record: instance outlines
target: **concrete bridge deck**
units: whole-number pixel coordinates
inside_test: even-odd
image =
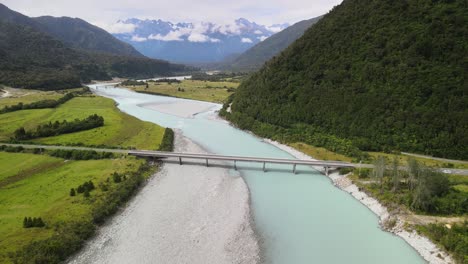
[[[198,159],[206,161],[206,166],[209,166],[209,160],[232,161],[235,169],[237,169],[237,162],[246,162],[263,163],[263,170],[266,171],[266,164],[270,163],[275,164],[287,164],[293,166],[292,171],[294,174],[296,171],[296,166],[300,165],[317,166],[324,167],[326,175],[330,168],[354,168],[355,166],[351,163],[336,161],[320,161],[302,160],[292,159],[270,158],[253,157],[243,156],[235,156],[192,153],[180,153],[168,152],[154,151],[130,150],[127,154],[140,157],[147,157],[160,159],[169,158],[177,158],[181,166],[183,163],[183,159]]]
[[[176,158],[180,157],[179,163],[181,163],[183,158],[194,158],[204,160],[222,160],[234,162],[234,168],[236,169],[236,161],[249,162],[287,164],[293,165],[293,171],[295,171],[295,165],[301,165],[318,166],[326,168],[326,173],[329,168],[374,168],[372,164],[349,163],[337,161],[316,161],[287,159],[265,158],[251,157],[229,156],[206,154],[184,153],[163,152],[155,151],[138,150],[116,149],[97,148],[89,147],[67,146],[41,145],[27,144],[22,144],[0,143],[0,145],[15,147],[20,147],[32,149],[53,149],[76,150],[87,150],[101,152],[107,152],[125,154],[143,157],[151,157],[160,159],[169,158]],[[447,174],[451,174],[468,176],[468,169],[440,168],[436,168],[437,171]],[[405,169],[404,167],[400,167],[400,169]],[[198,157],[194,157],[195,154]]]

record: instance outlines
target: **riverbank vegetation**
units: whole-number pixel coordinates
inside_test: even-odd
[[[109,180],[115,172],[126,176],[126,180],[132,182],[134,177],[140,179],[149,176],[152,169],[148,167],[144,170],[140,169],[146,162],[129,156],[123,159],[108,159],[81,161],[69,161],[45,155],[0,152],[0,166],[7,169],[0,172],[0,199],[4,202],[0,203],[0,235],[2,239],[0,243],[0,262],[5,263],[16,261],[20,263],[55,263],[69,254],[83,243],[83,239],[89,237],[94,229],[93,216],[96,209],[102,205],[103,200],[105,204],[116,203],[120,205],[125,199],[114,199],[114,192],[123,188]],[[98,187],[87,195],[80,195],[70,196],[70,190],[90,181],[97,185],[106,184],[105,191]],[[25,216],[37,216],[42,218],[45,224],[44,228],[23,228],[23,220]],[[74,232],[66,233],[68,229],[85,231],[86,236],[82,237]]]
[[[59,120],[67,120],[67,122],[71,122],[76,119],[82,120],[92,115],[102,116],[105,121],[103,126],[83,131],[72,133],[27,140],[27,142],[54,145],[107,146],[129,148],[152,149],[158,149],[164,133],[164,128],[148,122],[144,122],[136,118],[119,111],[113,100],[89,94],[78,96],[55,108],[37,109],[32,109],[13,112],[2,114],[0,120],[0,141],[6,142],[15,137],[14,133],[18,128],[22,127],[27,131],[33,130],[40,125]],[[4,98],[0,100],[10,100],[10,98]]]
[[[142,84],[134,83],[134,82],[130,85],[123,83],[121,85],[137,92],[158,95],[169,96],[189,99],[220,103],[225,102],[230,95],[235,91],[239,84],[240,83],[230,80],[224,80],[224,79],[215,81],[203,80],[192,80],[188,79],[177,82],[171,81],[148,81]]]
[[[324,146],[306,140],[308,135],[326,134],[363,151],[404,151],[454,159],[468,160],[468,127],[466,118],[468,114],[465,79],[466,66],[462,54],[466,54],[466,6],[466,2],[462,0],[446,1],[346,1],[336,7],[312,27],[300,38],[278,56],[266,63],[264,67],[241,84],[234,95],[229,119],[236,124],[256,132],[262,126],[267,130],[260,134],[282,137],[280,132],[294,130],[300,125],[299,141],[318,146]]]
[[[103,126],[104,124],[104,118],[95,114],[89,116],[82,120],[76,119],[69,122],[65,120],[61,121],[50,122],[46,124],[41,124],[32,131],[26,131],[23,126],[14,131],[14,140],[28,140],[36,138],[55,136],[76,132],[87,130]]]
[[[408,157],[403,169],[397,157],[390,160],[383,156],[378,156],[374,161],[375,169],[355,169],[350,178],[360,189],[378,200],[389,209],[393,217],[404,221],[409,226],[431,239],[454,256],[458,263],[464,263],[467,254],[468,236],[467,228],[468,214],[468,177],[464,176],[443,174],[425,166],[412,157]]]
[[[117,154],[84,150],[51,150],[4,146],[0,145],[0,214],[0,263],[57,263],[64,260],[83,245],[84,241],[93,235],[97,225],[103,223],[107,217],[114,213],[137,191],[139,186],[155,171],[156,167],[150,165],[143,159]],[[142,121],[119,111],[112,100],[83,93],[53,108],[21,110],[2,114],[0,120],[0,139],[7,141],[19,127],[24,127],[25,134],[44,124],[45,129],[57,129],[75,122],[81,122],[90,116],[104,125],[99,127],[67,134],[47,133],[40,138],[29,138],[27,142],[36,143],[71,145],[105,145],[112,148],[171,149],[173,140],[172,130],[163,128],[151,123]],[[34,224],[34,218],[41,219],[42,224]],[[4,98],[0,100],[5,103],[11,98]],[[115,175],[119,175],[119,181],[114,180]],[[57,123],[53,120],[67,120]]]
[[[75,93],[68,93],[66,94],[60,98],[55,100],[51,99],[35,101],[27,104],[20,102],[18,104],[12,105],[8,105],[4,106],[4,108],[0,110],[0,114],[4,113],[18,111],[20,110],[33,109],[54,108],[70,100],[75,97]],[[83,88],[83,91],[79,92],[82,94],[88,92],[88,88]]]
[[[447,251],[452,253],[453,256],[457,263],[461,263],[464,264],[468,262],[468,221],[462,222],[464,223],[449,225],[451,224],[432,224],[421,226],[416,227],[417,231],[435,241],[436,243]]]

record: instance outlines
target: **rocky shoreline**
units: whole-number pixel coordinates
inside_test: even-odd
[[[379,217],[379,224],[381,229],[392,233],[400,237],[404,240],[420,254],[428,263],[435,264],[450,264],[455,263],[451,257],[426,237],[420,235],[415,231],[407,231],[404,227],[404,222],[400,219],[394,218],[388,211],[386,207],[381,204],[378,200],[369,196],[358,188],[346,175],[344,176],[336,172],[328,174],[328,176],[336,187],[348,193],[364,205],[375,214]],[[285,151],[299,159],[310,160],[316,160],[311,157],[293,148],[269,139],[262,139],[265,141]],[[395,224],[390,228],[386,228],[384,224],[390,220],[394,220]],[[316,167],[317,171],[322,171],[322,168]]]

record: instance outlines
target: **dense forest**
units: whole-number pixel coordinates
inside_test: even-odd
[[[332,10],[285,51],[271,60],[259,71],[243,82],[232,99],[232,114],[224,112],[228,119],[241,126],[268,134],[291,133],[299,139],[305,135],[311,137],[317,134],[335,137],[362,150],[382,151],[400,150],[458,159],[468,159],[468,91],[465,81],[467,70],[468,3],[464,0],[437,1],[427,0],[390,1],[386,0],[346,0]]]
[[[232,60],[227,60],[225,64],[221,66],[223,69],[237,71],[251,71],[258,70],[268,60],[277,55],[305,33],[307,29],[320,20],[321,16],[306,20],[304,20],[292,25],[260,42]]]
[[[170,75],[192,69],[182,65],[172,64],[166,61],[151,59],[139,56],[123,56],[101,52],[97,52],[93,48],[85,49],[76,47],[63,42],[51,35],[45,30],[34,20],[13,11],[0,4],[0,62],[0,84],[23,88],[46,89],[51,90],[78,87],[82,84],[93,80],[108,80],[113,77],[132,78],[148,78],[156,76]]]

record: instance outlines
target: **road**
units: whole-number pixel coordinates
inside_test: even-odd
[[[425,155],[409,153],[405,152],[401,152],[401,154],[409,156],[417,157],[422,158],[435,160],[450,163],[455,163],[468,164],[468,161],[457,160],[449,159],[439,158]]]
[[[150,157],[152,155],[150,154],[161,153],[156,151],[138,150],[116,149],[97,148],[89,147],[67,146],[41,145],[21,144],[0,143],[0,145],[4,145],[8,146],[17,147],[21,146],[21,147],[29,149],[38,149],[36,148],[48,149],[55,150],[53,149],[76,150],[86,150],[100,152],[107,152],[123,154],[148,153]],[[437,170],[443,173],[459,175],[468,176],[468,169],[439,168]],[[345,163],[347,165],[351,165],[357,168],[373,168],[373,164]],[[298,164],[303,163],[297,160],[285,160],[285,162],[278,162],[281,163],[289,163],[293,164],[296,163]],[[206,159],[207,158],[212,159],[217,155],[208,155],[204,154],[202,158]],[[196,155],[198,154],[176,153],[169,153],[172,155]],[[271,161],[276,159],[266,159],[258,158],[262,162],[270,160]],[[324,163],[339,163],[345,164],[342,162],[324,161]],[[224,156],[232,158],[229,160],[234,160],[232,156]],[[405,169],[405,167],[400,167],[400,169]],[[311,165],[318,165],[316,164],[308,164]],[[338,164],[332,164],[336,166]],[[413,155],[418,155],[416,154],[410,154]]]

